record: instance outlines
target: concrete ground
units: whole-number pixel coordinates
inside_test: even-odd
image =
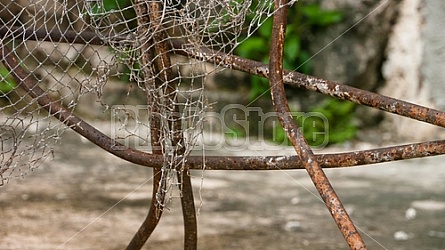
[[[83,142],[79,137],[71,133],[67,133],[63,144],[56,149],[55,159],[42,165],[23,179],[14,179],[0,189],[0,249],[123,249],[130,240],[147,213],[151,191],[151,170],[125,162],[104,152],[90,143]],[[208,171],[193,171],[196,204],[199,209],[199,249],[347,249],[347,246],[305,171]],[[326,171],[333,185],[370,249],[445,249],[445,158],[441,156],[421,159]],[[157,228],[143,249],[182,249],[183,229],[179,198],[173,197]],[[245,151],[241,154],[265,155],[282,153],[270,151]],[[344,150],[340,148],[327,148],[328,151]],[[222,154],[235,153],[218,151]]]

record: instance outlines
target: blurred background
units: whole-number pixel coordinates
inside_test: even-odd
[[[297,1],[289,11],[284,63],[285,68],[441,110],[445,110],[445,83],[444,46],[445,2],[438,0],[402,0],[398,1],[362,0],[339,0],[321,1]],[[151,190],[151,170],[124,162],[108,154],[68,130],[54,149],[54,160],[44,162],[39,168],[18,174],[19,178],[0,188],[0,218],[4,223],[0,230],[0,249],[123,249],[147,213]],[[200,209],[199,225],[201,249],[344,249],[346,245],[304,171],[249,172],[195,171],[193,175],[196,202]],[[445,210],[443,156],[356,168],[326,171],[371,249],[445,249],[445,229],[443,221]],[[128,74],[115,74],[106,82],[87,83],[81,80],[93,74],[93,68],[112,57],[111,48],[101,47],[94,51],[79,45],[57,47],[62,53],[55,53],[52,44],[44,42],[41,47],[28,41],[28,48],[36,46],[27,60],[28,67],[49,86],[57,84],[46,75],[57,76],[58,70],[49,70],[47,64],[57,62],[58,69],[79,80],[73,86],[63,86],[52,94],[59,96],[69,105],[71,97],[76,102],[75,113],[108,134],[113,133],[110,123],[112,114],[109,108],[124,101],[128,105],[145,104],[145,97]],[[318,112],[329,120],[328,147],[316,152],[336,152],[418,141],[440,139],[443,130],[434,126],[294,88],[286,87],[287,95],[292,110],[296,112]],[[234,109],[224,117],[225,127],[211,129],[215,138],[232,141],[264,134],[264,139],[272,141],[268,150],[227,150],[223,148],[208,154],[265,156],[294,153],[291,148],[283,148],[287,143],[282,128],[267,123],[262,131],[257,131],[258,117],[244,111],[250,108],[260,108],[264,114],[273,111],[267,80],[231,70],[223,70],[207,76],[204,90],[210,112],[220,113],[229,105],[238,104],[246,109]],[[179,199],[174,199],[154,235],[147,243],[146,249],[181,249],[182,221],[179,208]],[[272,21],[268,19],[257,31],[234,50],[233,54],[267,63]],[[21,100],[21,94],[11,92],[17,85],[3,65],[0,69],[0,106],[5,107],[0,117],[4,121],[14,100]],[[2,0],[1,19],[5,21],[22,14],[26,1],[16,0],[12,5]],[[324,130],[326,125],[310,121],[301,125],[307,139],[316,145],[321,143],[313,135]],[[130,5],[132,1],[121,1],[119,6],[114,0],[102,0],[105,7],[110,9]],[[130,70],[119,66],[113,72]],[[25,54],[26,50],[17,49],[17,54]],[[253,138],[248,143],[256,144],[258,139]],[[88,87],[76,92],[80,85]],[[239,123],[240,118],[248,123]]]

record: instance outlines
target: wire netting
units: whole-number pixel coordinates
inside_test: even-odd
[[[113,139],[127,146],[130,138],[136,141],[140,149],[163,155],[162,178],[159,193],[159,204],[163,206],[166,193],[172,194],[172,187],[178,184],[183,164],[200,137],[207,107],[204,86],[207,76],[231,65],[223,65],[224,60],[219,60],[219,64],[205,62],[210,61],[220,52],[230,55],[236,47],[255,32],[265,20],[274,14],[273,1],[250,1],[228,0],[219,1],[181,0],[148,1],[144,0],[92,0],[78,1],[56,0],[23,0],[11,1],[1,0],[0,5],[0,28],[2,48],[8,47],[12,57],[17,58],[19,67],[30,73],[25,77],[35,82],[36,86],[45,92],[33,97],[12,76],[13,74],[2,64],[0,70],[0,185],[15,177],[22,177],[40,165],[44,160],[53,156],[55,147],[68,127],[48,114],[38,103],[39,97],[48,96],[74,114],[79,103],[87,98],[95,98],[104,112],[111,114]],[[113,90],[106,91],[111,81],[126,84],[129,95],[139,91],[146,99],[136,106],[125,97],[118,103],[109,101],[107,97]],[[200,51],[204,47],[211,50],[200,58],[189,58],[179,55],[178,50]],[[159,131],[153,133],[154,123]],[[173,46],[172,42],[179,42],[180,46]],[[214,55],[207,53],[214,50]]]

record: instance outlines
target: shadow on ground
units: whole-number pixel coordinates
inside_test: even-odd
[[[151,193],[151,170],[127,163],[102,151],[89,143],[82,142],[75,134],[67,133],[65,142],[56,150],[56,157],[22,179],[15,179],[0,189],[0,239],[0,249],[123,249],[146,215]],[[301,171],[256,171],[193,171],[196,204],[199,209],[199,249],[347,249],[347,246],[305,172]],[[445,249],[445,169],[444,156],[393,163],[326,171],[329,178],[360,231],[370,249]],[[179,198],[173,198],[164,214],[159,226],[147,243],[145,249],[182,249],[183,229]],[[271,152],[241,152],[245,154],[266,155]]]

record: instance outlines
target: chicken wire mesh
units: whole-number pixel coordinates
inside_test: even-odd
[[[4,64],[0,66],[0,186],[16,177],[22,177],[53,156],[54,147],[63,139],[63,134],[69,127],[77,131],[86,127],[77,125],[78,118],[65,122],[72,117],[77,117],[80,103],[94,96],[102,110],[115,126],[108,137],[117,142],[108,151],[132,148],[146,158],[142,165],[154,167],[158,165],[162,176],[157,186],[155,201],[159,213],[173,194],[174,187],[186,186],[184,169],[199,169],[210,161],[208,169],[258,170],[263,169],[293,169],[319,161],[325,167],[340,167],[443,154],[443,140],[347,154],[315,155],[304,161],[298,155],[293,158],[281,157],[227,157],[198,159],[189,155],[199,141],[207,107],[204,88],[208,76],[224,68],[232,68],[271,79],[268,65],[231,55],[235,48],[257,30],[261,24],[284,6],[273,6],[272,1],[220,1],[174,0],[154,1],[132,0],[61,1],[49,0],[36,1],[24,0],[10,1],[0,0],[0,58]],[[284,71],[285,77],[276,79],[277,84],[284,82],[295,86],[437,125],[444,127],[443,112],[408,103],[291,71]],[[137,93],[144,97],[136,106],[127,98],[121,98],[117,104],[106,97],[114,90],[106,91],[111,82],[120,82],[127,90],[127,96]],[[184,211],[185,226],[193,224],[194,205],[191,185],[183,190],[182,199],[190,202]],[[345,228],[340,205],[331,210],[333,217],[338,216],[339,228]],[[192,239],[194,234],[196,244],[196,228],[185,228],[185,238]],[[140,229],[155,226],[158,222],[145,220]],[[328,200],[339,200],[323,190],[319,194]],[[161,155],[162,160],[153,165],[147,161],[158,159],[155,154]],[[284,27],[286,16],[282,12],[280,24]],[[326,179],[316,179],[313,184],[326,183]],[[278,65],[281,60],[274,59],[269,66]],[[80,135],[91,134],[97,131],[90,130]],[[319,176],[308,170],[310,177]],[[132,137],[137,145],[128,143]],[[345,238],[352,233],[344,231]],[[291,5],[296,1],[291,1],[285,5]],[[279,71],[270,70],[271,75]],[[136,239],[142,243],[147,239]],[[280,55],[270,51],[270,55]]]
[[[42,42],[25,39],[26,31],[45,33],[48,38],[53,30],[62,33],[68,29],[79,33],[89,28],[79,16],[80,6],[52,1],[2,1],[0,14],[2,35],[2,50],[5,50],[5,46],[11,48],[8,55],[17,58],[19,65],[30,73],[25,77],[36,81],[40,88],[44,89],[44,94],[50,96],[55,102],[59,102],[70,112],[74,111],[80,97],[89,92],[100,93],[100,89],[104,83],[98,75],[98,70],[104,63],[112,61],[112,56],[99,53],[100,47],[90,47],[87,40],[84,44],[72,44],[67,40]],[[54,120],[44,109],[38,105],[38,98],[32,97],[21,86],[22,82],[17,82],[12,78],[12,74],[2,65],[0,101],[0,118],[1,122],[0,141],[2,148],[0,163],[1,168],[0,175],[3,182],[18,176],[24,176],[31,170],[39,166],[45,158],[52,156],[54,146],[61,139],[60,137],[67,128],[61,123]]]
[[[26,89],[12,77],[14,69],[8,70],[5,65],[1,65],[0,98],[0,176],[2,185],[15,177],[24,176],[52,156],[55,147],[68,127],[51,116],[37,101],[44,95],[73,113],[85,96],[94,96],[102,106],[104,112],[108,110],[119,125],[113,139],[123,143],[133,136],[142,145],[150,145],[146,149],[164,156],[164,164],[162,168],[163,182],[169,181],[171,185],[160,185],[160,193],[170,193],[172,184],[179,183],[177,174],[199,138],[207,105],[203,90],[208,75],[231,65],[222,65],[224,60],[211,64],[205,62],[220,52],[230,55],[236,47],[251,35],[268,18],[277,10],[271,1],[233,1],[167,0],[161,1],[131,0],[88,0],[84,1],[48,0],[37,1],[25,0],[9,1],[1,0],[0,27],[2,49],[7,55],[17,59],[19,67],[29,73],[22,80],[31,79],[43,92],[36,96],[30,95],[31,89]],[[125,99],[120,103],[109,103],[104,95],[110,81],[121,81],[128,86],[128,95],[132,86],[145,95],[146,115],[138,116],[131,112],[134,106],[127,105]],[[198,51],[203,47],[215,51],[214,55],[208,53],[198,58],[188,58],[176,54],[179,50]],[[141,129],[133,130],[134,126],[159,131],[140,134]],[[180,47],[171,44],[180,40]]]

